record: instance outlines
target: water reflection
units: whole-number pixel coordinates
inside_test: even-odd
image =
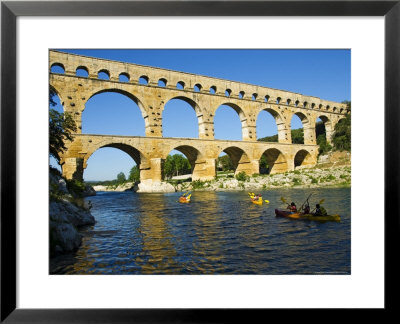
[[[96,196],[89,198],[93,203],[92,214],[96,217],[97,224],[85,231],[82,246],[76,254],[51,260],[51,273],[90,274],[298,274],[331,273],[350,274],[350,189],[320,189],[314,191],[309,203],[314,204],[325,198],[324,205],[328,212],[339,213],[342,217],[341,223],[329,222],[324,223],[276,218],[274,214],[275,208],[284,206],[280,198],[285,197],[287,201],[295,201],[299,207],[311,192],[305,189],[290,190],[270,190],[262,193],[264,198],[269,200],[271,204],[259,206],[251,203],[246,192],[194,192],[190,204],[181,204],[177,202],[180,193],[157,194],[113,193],[100,193]]]

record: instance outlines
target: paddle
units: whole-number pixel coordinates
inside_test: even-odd
[[[308,203],[309,198],[310,198],[312,194],[312,192],[304,202],[300,208],[299,211],[300,213],[302,211],[304,206],[307,201]]]
[[[323,199],[319,201],[319,205],[322,205],[324,203],[325,199]],[[309,213],[313,213],[314,212],[316,208],[315,208]]]
[[[284,197],[282,197],[280,198],[283,203],[287,204],[287,208],[286,206],[287,209],[290,205],[286,200]]]
[[[187,199],[187,197],[186,197],[185,196],[189,194],[191,192],[189,191],[185,193],[178,198],[180,198],[184,197],[186,198]],[[176,201],[176,202],[180,202],[178,201],[180,200]],[[189,199],[190,201],[190,196]]]

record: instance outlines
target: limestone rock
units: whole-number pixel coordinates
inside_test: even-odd
[[[137,192],[155,193],[170,192],[175,192],[175,188],[171,184],[164,182],[158,182],[146,181],[146,180],[139,183]]]

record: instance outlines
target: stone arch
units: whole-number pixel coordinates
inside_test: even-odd
[[[316,144],[315,131],[315,125],[311,125],[310,120],[304,113],[298,111],[293,113],[290,119],[291,121],[294,115],[298,116],[302,124],[303,128],[304,136],[304,140],[303,144]]]
[[[288,166],[287,159],[283,153],[279,150],[275,148],[271,148],[266,150],[265,150],[260,157],[264,156],[267,162],[269,168],[268,172],[269,174],[282,173],[288,171]]]
[[[63,175],[68,179],[73,179],[83,180],[83,175],[84,171],[87,167],[89,158],[97,151],[102,148],[110,147],[118,149],[124,152],[130,156],[136,163],[141,171],[143,164],[147,165],[147,158],[139,150],[132,146],[124,143],[112,142],[106,143],[100,142],[96,144],[92,144],[88,146],[87,151],[83,157],[77,158],[72,157],[63,159],[62,170],[63,168]],[[140,176],[142,180],[142,171]],[[90,140],[89,143],[93,143]]]
[[[58,73],[56,72],[52,72],[51,70],[55,67],[62,68],[63,70],[63,72],[58,74],[65,74],[66,70],[65,71],[65,67],[62,63],[56,62],[54,63],[52,63],[50,67],[50,73]]]
[[[82,125],[82,117],[87,105],[88,101],[96,95],[109,92],[110,93],[117,93],[122,95],[128,98],[134,102],[139,108],[144,122],[144,126],[145,136],[148,136],[152,129],[148,116],[147,107],[138,97],[129,92],[122,89],[111,87],[110,88],[104,87],[94,89],[92,93],[87,93],[87,99],[82,103],[82,107],[80,107],[79,121],[79,125]],[[110,83],[109,85],[113,86],[115,85]]]
[[[186,145],[178,145],[180,146],[173,147],[168,153],[174,150],[178,151],[185,155],[191,165],[192,170],[191,170],[193,174],[193,172],[195,168],[196,162],[197,160],[201,155],[200,151],[196,148],[192,146]]]
[[[300,168],[309,168],[314,166],[315,165],[315,161],[311,154],[307,151],[307,150],[301,149],[296,154],[294,158],[294,167],[295,169]]]
[[[334,129],[333,128],[333,124],[331,120],[325,115],[318,115],[316,116],[316,120],[319,118],[323,123],[325,128],[326,138],[327,142],[331,144],[331,141]]]
[[[250,175],[254,172],[252,172],[250,160],[248,155],[243,149],[236,146],[228,146],[224,148],[218,153],[218,155],[224,152],[228,155],[232,162],[233,167],[235,174],[236,174],[243,171],[247,174]]]
[[[176,89],[179,90],[183,90],[185,89],[185,85],[186,85],[184,81],[178,81],[176,85]]]
[[[194,91],[197,92],[201,92],[202,88],[202,85],[200,83],[196,83],[193,88]]]
[[[231,108],[238,114],[241,125],[242,131],[242,140],[249,138],[250,130],[249,132],[247,118],[242,108],[239,106],[233,103],[222,101],[218,104],[218,106],[214,111],[212,114],[213,116],[213,120],[214,130],[215,128],[215,116],[218,109],[219,108],[224,105],[225,106],[227,106]]]
[[[83,66],[81,65],[77,67],[75,71],[76,72],[76,76],[78,76],[80,75],[78,75],[79,71],[83,71],[87,74],[84,76],[80,76],[81,77],[87,77],[85,78],[89,77],[89,71],[87,67],[85,66]]]
[[[99,94],[109,92],[114,93],[118,93],[127,97],[137,104],[141,111],[143,117],[145,121],[145,125],[147,128],[148,124],[148,114],[146,108],[146,107],[142,101],[136,96],[129,92],[121,89],[115,88],[103,88],[99,90],[95,90],[94,92],[90,93],[85,103],[86,106],[87,101],[93,97]],[[83,112],[85,108],[86,107],[81,111]]]
[[[278,142],[282,143],[286,141],[287,137],[286,128],[285,124],[284,119],[279,112],[279,111],[270,107],[266,107],[268,108],[264,108],[259,111],[256,117],[256,124],[261,112],[264,111],[268,112],[275,120],[275,122],[277,127],[278,137]]]
[[[196,115],[198,123],[198,137],[200,138],[204,137],[202,135],[207,133],[206,125],[205,125],[203,116],[203,112],[201,108],[197,102],[191,98],[190,98],[186,96],[176,95],[166,99],[161,110],[161,114],[163,114],[166,104],[170,101],[174,99],[182,100],[183,101],[189,104],[193,109]]]
[[[49,86],[49,90],[53,90],[58,97],[59,97],[61,105],[62,105],[64,111],[64,102],[65,102],[61,91],[58,90],[57,87],[51,84]]]
[[[161,78],[158,80],[158,84],[156,84],[160,87],[165,87],[163,88],[167,87],[167,79],[165,78]]]
[[[167,147],[162,157],[163,161],[166,160],[171,151],[175,150],[181,152],[188,160],[190,164],[191,168],[192,180],[197,180],[203,178],[203,166],[204,162],[203,156],[199,149],[193,146],[189,145],[176,145],[178,146]],[[164,168],[163,171],[164,173]]]
[[[148,85],[149,83],[149,77],[145,75],[141,75],[138,79],[138,84],[143,85]]]
[[[98,145],[94,146],[90,148],[86,154],[84,159],[85,163],[84,164],[84,168],[86,168],[86,164],[88,159],[99,149],[109,147],[118,149],[128,154],[135,162],[139,167],[141,163],[144,158],[144,156],[139,150],[132,146],[124,143],[114,143],[112,142],[105,144],[102,142]]]
[[[110,72],[106,69],[102,69],[100,70],[99,70],[97,74],[97,78],[100,79],[109,81],[111,77]],[[102,79],[100,76],[101,73],[104,73],[107,77],[107,79]]]
[[[121,72],[118,76],[119,83],[120,82],[129,82],[130,80],[130,76],[129,74],[125,72]],[[128,80],[124,81],[120,79],[122,79],[125,78]]]

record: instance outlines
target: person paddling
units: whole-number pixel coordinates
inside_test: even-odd
[[[296,213],[297,212],[297,208],[294,202],[292,202],[289,206],[288,204],[288,208],[292,213]]]
[[[314,215],[315,216],[324,216],[328,215],[327,212],[324,207],[319,204],[316,204],[316,209]]]

